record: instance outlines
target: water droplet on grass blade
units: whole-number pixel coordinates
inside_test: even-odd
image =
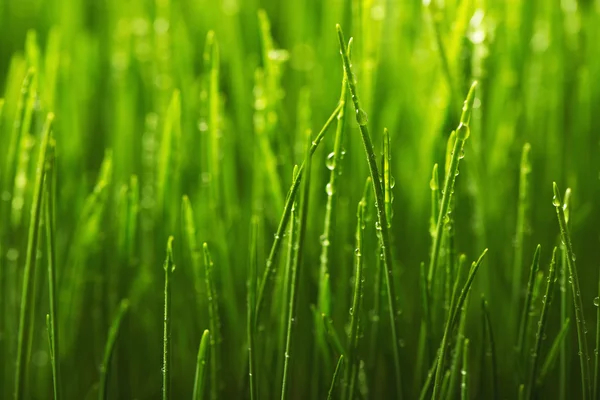
[[[552,202],[555,207],[560,207],[561,204],[560,201],[557,196],[554,196]]]
[[[328,196],[334,195],[333,194],[334,191],[332,186],[331,183],[327,183],[325,190]]]
[[[329,170],[334,170],[335,166],[334,159],[335,154],[332,152],[327,156],[326,165]]]
[[[363,109],[360,109],[356,110],[356,115],[357,121],[360,126],[365,126],[368,122],[368,117],[366,113]]]
[[[594,306],[599,307],[600,305],[600,297],[595,297],[593,301]]]

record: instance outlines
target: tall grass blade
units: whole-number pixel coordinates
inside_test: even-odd
[[[219,349],[221,340],[220,331],[220,320],[218,308],[217,296],[213,273],[213,261],[207,243],[203,243],[203,248],[205,271],[205,283],[207,292],[209,317],[210,351],[210,399],[214,400],[218,398],[219,388]]]
[[[526,398],[529,399],[533,397],[541,349],[543,340],[546,334],[546,326],[548,318],[549,309],[551,306],[554,295],[554,288],[556,280],[556,268],[555,270],[557,248],[555,247],[552,254],[552,259],[550,264],[546,289],[541,313],[536,334],[535,343],[532,354],[532,362],[528,384],[526,387]]]
[[[486,355],[489,355],[491,366],[490,371],[492,378],[492,383],[491,392],[494,400],[498,398],[498,378],[496,354],[496,348],[492,326],[489,308],[487,301],[482,295],[482,309],[484,324],[484,347],[486,351]]]
[[[278,225],[275,235],[266,263],[262,278],[259,284],[257,296],[257,310],[256,314],[257,322],[260,317],[261,311],[263,306],[264,294],[267,289],[267,285],[271,285],[274,272],[274,264],[279,253],[281,242],[291,214],[291,209],[301,182],[306,161],[304,161],[299,168],[295,178],[293,181],[285,202],[283,213]],[[338,115],[343,105],[339,103],[311,144],[309,151],[309,159],[311,158],[329,128]]]
[[[450,312],[446,323],[442,340],[438,354],[437,366],[436,371],[432,399],[437,400],[441,397],[441,387],[444,370],[446,353],[446,349],[450,334],[456,322],[457,318],[460,314],[464,303],[468,295],[475,276],[488,249],[485,249],[479,259],[472,264],[466,281],[460,294],[456,300],[455,300],[457,292],[456,285],[452,299]]]
[[[249,381],[250,391],[250,400],[258,400],[258,391],[256,375],[258,371],[256,366],[255,329],[256,294],[257,286],[257,258],[258,236],[258,218],[253,217],[252,222],[249,266],[247,284],[247,330],[248,352]]]
[[[196,367],[192,397],[193,400],[199,400],[203,398],[204,394],[204,390],[206,378],[206,369],[207,359],[209,356],[209,350],[210,334],[208,330],[204,330],[200,342],[197,356]]]
[[[598,296],[594,298],[594,305],[596,308],[596,336],[595,340],[594,361],[594,375],[593,394],[592,398],[597,399],[598,391],[598,383],[600,379],[600,360],[599,356],[600,346],[600,286],[600,277],[599,275],[598,288]]]
[[[164,278],[164,296],[163,341],[162,374],[162,399],[167,400],[171,398],[171,312],[171,284],[170,277],[176,268],[173,259],[173,255],[172,244],[174,239],[171,235],[167,242],[166,258],[164,264],[165,277]]]
[[[450,208],[450,200],[454,190],[455,179],[458,173],[459,163],[464,156],[464,145],[470,134],[469,123],[473,104],[475,96],[475,89],[478,83],[475,81],[471,86],[464,103],[459,125],[455,132],[456,137],[442,192],[442,197],[433,242],[428,273],[428,289],[431,293],[433,278],[436,272],[442,240],[443,227],[449,218],[448,211]]]
[[[529,326],[528,321],[532,311],[532,300],[535,281],[539,268],[539,263],[541,246],[539,244],[535,251],[532,264],[530,270],[525,301],[521,314],[517,344],[517,352],[522,356],[524,347],[526,342],[526,334]]]
[[[54,165],[53,154],[54,145],[51,137],[48,146],[48,168],[45,174],[44,193],[44,214],[46,230],[47,260],[49,307],[49,311],[47,325],[48,325],[52,375],[53,381],[53,394],[55,400],[61,399],[60,358],[60,352],[58,340],[59,336],[58,331],[58,320],[56,288],[56,250],[55,235],[56,229],[55,220],[55,180],[56,174]]]
[[[562,202],[557,185],[553,182],[553,192],[554,190],[553,205],[555,206],[560,229],[562,242],[564,243],[567,254],[567,264],[569,271],[569,281],[572,290],[575,312],[580,362],[583,399],[591,398],[591,381],[590,376],[588,344],[587,345],[586,334],[587,330],[583,313],[583,304],[580,293],[578,273],[576,263],[576,257],[574,252]]]
[[[388,296],[388,305],[390,316],[392,351],[395,372],[394,381],[396,385],[396,395],[401,399],[403,395],[402,390],[396,316],[396,297],[393,282],[393,275],[392,258],[389,227],[385,210],[385,194],[381,183],[374,150],[367,125],[368,119],[366,112],[362,109],[357,93],[355,77],[353,73],[343,33],[339,24],[336,27],[345,72],[347,77],[348,86],[354,106],[356,115],[356,120],[359,126],[372,181],[378,220],[376,224],[384,260],[385,272],[385,278]]]
[[[529,176],[531,172],[531,165],[529,160],[530,144],[526,143],[523,148],[520,167],[518,201],[517,216],[516,231],[514,251],[514,258],[512,284],[512,288],[513,304],[518,304],[519,290],[521,279],[520,279],[523,266],[523,249],[525,236],[528,231],[529,190]]]
[[[469,400],[469,371],[468,364],[469,350],[469,346],[470,342],[468,338],[463,341],[463,358],[461,376],[461,400]]]
[[[569,330],[570,320],[567,318],[563,324],[558,334],[552,344],[540,371],[540,373],[536,379],[536,383],[537,387],[541,387],[545,380],[548,375],[554,367],[557,359],[559,355],[561,347]]]
[[[344,365],[344,358],[343,354],[339,356],[337,364],[334,372],[329,391],[328,393],[327,400],[333,400],[334,396],[333,396],[339,375]]]
[[[349,365],[345,372],[344,383],[348,387],[347,394],[347,398],[351,400],[354,396],[355,390],[355,381],[357,377],[360,360],[358,356],[359,326],[364,286],[363,277],[363,270],[364,268],[362,254],[364,250],[363,243],[365,210],[367,206],[366,200],[368,191],[371,184],[371,178],[367,178],[362,198],[359,203],[357,213],[356,242],[354,262],[355,264],[354,285],[351,309],[350,310],[350,329],[348,339],[348,349]]]
[[[295,324],[297,303],[299,280],[299,269],[302,264],[303,250],[306,232],[310,183],[311,161],[310,142],[308,142],[304,163],[306,174],[299,203],[298,230],[296,241],[294,247],[294,258],[292,266],[290,281],[289,301],[286,342],[284,357],[284,368],[282,381],[281,398],[283,400],[287,397],[287,389],[290,366],[290,360],[291,354],[293,333]],[[310,130],[308,133],[310,141]]]
[[[109,398],[108,391],[108,381],[111,361],[114,350],[115,344],[119,334],[120,325],[123,318],[128,310],[130,305],[129,300],[125,299],[120,302],[117,313],[110,327],[104,351],[103,360],[100,369],[99,389],[98,396],[98,400],[106,400]]]
[[[38,243],[44,180],[46,165],[46,159],[48,143],[54,117],[54,113],[49,113],[46,118],[41,137],[36,171],[28,237],[25,265],[23,273],[23,279],[19,317],[19,322],[17,348],[17,356],[15,368],[14,399],[19,400],[25,397],[28,384],[25,380],[29,366],[29,358],[31,350],[31,344],[28,339],[31,334],[28,323],[32,317],[30,313],[34,303],[32,281],[36,266],[36,254],[38,250]]]

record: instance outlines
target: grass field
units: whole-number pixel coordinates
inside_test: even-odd
[[[421,2],[370,0],[221,0],[211,1],[171,0],[0,0],[0,399],[390,399],[599,399],[600,327],[600,0],[425,0]]]

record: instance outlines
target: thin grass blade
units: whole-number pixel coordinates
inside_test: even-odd
[[[563,244],[564,243],[567,254],[567,264],[569,271],[569,281],[571,285],[575,310],[580,362],[583,399],[591,398],[591,383],[589,361],[590,360],[586,335],[587,330],[585,320],[583,313],[583,303],[581,298],[578,274],[576,263],[576,257],[574,252],[562,202],[557,185],[553,182],[553,192],[554,190],[553,204],[555,207],[558,219]]]
[[[101,400],[105,400],[109,398],[108,393],[108,381],[111,361],[116,341],[118,337],[121,323],[129,308],[130,304],[128,299],[123,299],[120,304],[116,315],[110,327],[109,332],[104,351],[103,361],[100,367],[100,373],[98,399]]]
[[[19,323],[17,347],[17,356],[15,368],[15,375],[14,396],[15,400],[21,400],[25,395],[25,389],[28,387],[25,378],[29,364],[28,358],[30,354],[31,344],[27,339],[31,333],[29,329],[28,323],[31,318],[30,314],[32,309],[34,300],[33,296],[32,279],[36,266],[36,254],[38,250],[38,243],[44,180],[46,165],[47,148],[54,118],[54,114],[49,113],[43,127],[36,170],[34,189],[28,237],[26,259],[23,274],[23,280],[19,318]]]
[[[196,367],[192,397],[193,400],[199,400],[203,398],[206,378],[207,360],[209,356],[209,350],[210,335],[209,330],[204,330],[199,346],[197,357]]]

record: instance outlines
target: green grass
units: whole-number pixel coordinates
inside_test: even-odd
[[[597,398],[600,372],[599,242],[600,148],[597,131],[600,113],[599,1],[454,0],[415,2],[372,0],[291,1],[259,0],[200,2],[185,0],[85,1],[81,0],[0,1],[0,399],[272,399],[414,399]],[[470,264],[486,248],[485,260]]]

